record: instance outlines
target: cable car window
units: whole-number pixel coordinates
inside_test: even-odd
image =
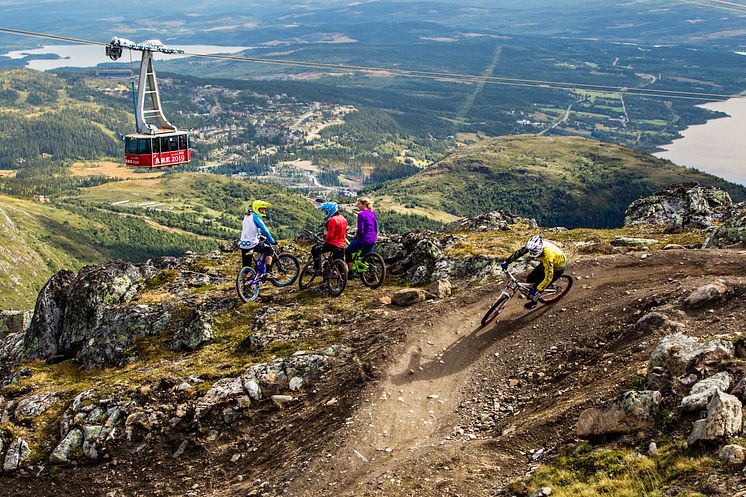
[[[187,142],[186,135],[182,135],[179,135],[179,150],[186,150],[187,146]]]
[[[153,153],[156,154],[160,154],[161,152],[160,140],[158,138],[154,138],[156,139],[153,139]]]
[[[130,154],[137,154],[137,141],[135,138],[131,137],[127,137],[125,140],[125,153]]]
[[[178,151],[178,141],[177,137],[173,136],[174,137],[169,137],[169,151]]]
[[[138,139],[138,154],[150,154],[151,152],[151,140],[148,138],[141,138],[143,139]]]
[[[164,137],[162,137],[161,139],[160,137],[160,142],[161,152],[164,153],[169,151],[169,149],[168,138]]]

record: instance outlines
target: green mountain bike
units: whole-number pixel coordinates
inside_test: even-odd
[[[383,283],[386,276],[386,265],[384,259],[379,253],[372,252],[362,255],[362,249],[351,254],[352,258],[351,267],[353,274],[359,276],[362,283],[367,287],[374,289],[379,288]]]

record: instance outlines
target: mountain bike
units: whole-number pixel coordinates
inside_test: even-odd
[[[321,254],[321,271],[316,271],[313,257],[310,257],[302,269],[298,278],[299,288],[304,289],[309,288],[317,276],[321,276],[329,294],[336,297],[343,293],[347,284],[347,266],[343,259],[333,259],[331,254]],[[314,233],[306,230],[304,231],[319,243],[322,243],[322,239]]]
[[[386,276],[386,265],[382,256],[375,252],[371,252],[362,256],[362,249],[351,253],[351,269],[353,273],[359,276],[363,285],[372,289],[379,288],[383,283]]]
[[[514,296],[516,292],[520,292],[528,297],[529,293],[534,286],[534,284],[519,282],[511,272],[505,270],[509,281],[496,300],[484,316],[481,321],[483,327],[494,320],[502,310],[510,299]],[[549,304],[557,301],[563,297],[570,289],[573,283],[573,279],[569,274],[564,274],[552,283],[542,292],[542,296],[538,301],[544,304]]]
[[[294,256],[284,252],[278,245],[275,249],[273,268],[271,273],[266,273],[266,255],[260,254],[254,258],[255,268],[246,265],[240,269],[236,279],[236,289],[239,296],[244,302],[254,301],[259,297],[260,285],[263,281],[268,281],[273,285],[277,287],[285,287],[293,284],[298,277],[300,268],[300,261]]]

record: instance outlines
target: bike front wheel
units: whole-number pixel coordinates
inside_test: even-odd
[[[313,258],[310,258],[303,267],[298,278],[299,288],[304,289],[308,288],[312,283],[316,276]]]
[[[243,267],[238,273],[236,281],[236,289],[239,297],[245,302],[250,302],[255,300],[258,298],[260,285],[256,272],[252,267]]]
[[[282,253],[277,256],[277,260],[274,262],[273,267],[271,282],[275,287],[283,287],[291,285],[295,282],[298,277],[300,270],[300,262],[296,257],[290,254]]]
[[[499,314],[509,299],[508,295],[502,294],[494,303],[483,317],[481,321],[481,325],[485,326],[493,321]]]
[[[345,262],[341,260],[335,260],[330,264],[326,274],[326,284],[328,292],[335,297],[340,296],[345,290],[347,282],[347,266]]]
[[[386,274],[386,266],[383,257],[377,253],[373,252],[364,256],[362,262],[367,265],[366,270],[360,273],[361,280],[364,285],[372,289],[378,288],[383,284]]]
[[[550,285],[553,291],[545,297],[540,298],[539,301],[545,304],[548,304],[560,300],[571,288],[573,284],[573,278],[569,275],[561,275],[555,282]]]

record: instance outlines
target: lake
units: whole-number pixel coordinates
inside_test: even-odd
[[[682,137],[663,147],[665,150],[654,155],[661,158],[668,159],[677,164],[692,167],[742,185],[746,185],[746,98],[734,98],[723,101],[703,104],[698,107],[726,113],[729,117],[712,119],[703,124],[691,126],[681,132]]]
[[[22,59],[29,55],[58,55],[61,59],[46,59],[30,60],[26,63],[28,68],[44,71],[65,67],[93,67],[102,63],[112,62],[105,54],[104,46],[78,45],[50,45],[36,49],[12,51],[2,55],[14,59]],[[180,45],[177,47],[189,53],[211,54],[231,54],[246,50],[251,47],[200,45]],[[189,55],[171,55],[154,52],[154,60],[172,60],[179,57],[185,57]],[[141,56],[139,53],[132,53],[133,63],[139,64],[134,69],[138,70]],[[125,48],[122,58],[118,62],[129,62],[129,56]]]

